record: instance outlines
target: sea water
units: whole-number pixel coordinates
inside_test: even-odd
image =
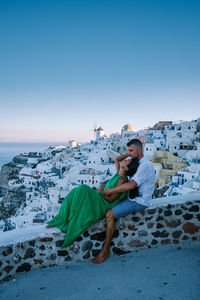
[[[61,142],[0,142],[0,168],[1,170],[1,166],[11,161],[12,161],[13,157],[21,153],[36,152],[41,152],[43,151],[50,146],[57,146],[61,145],[65,146],[65,143]]]

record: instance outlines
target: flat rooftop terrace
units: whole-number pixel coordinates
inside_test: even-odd
[[[142,300],[153,300],[157,299],[162,300],[200,300],[200,241],[188,242],[178,245],[169,245],[148,249],[140,249],[136,252],[119,256],[113,256],[100,265],[95,265],[89,262],[69,263],[64,265],[33,270],[30,272],[20,274],[16,274],[8,281],[2,282],[0,286],[0,299],[12,300],[15,299],[26,300],[37,299],[44,300],[79,299],[84,300],[97,299],[114,299],[127,300],[131,299]]]

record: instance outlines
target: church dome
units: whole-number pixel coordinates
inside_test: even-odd
[[[102,127],[100,127],[96,130],[99,131],[104,131]]]
[[[127,124],[122,127],[122,131],[134,131],[134,129],[132,125],[128,124]]]

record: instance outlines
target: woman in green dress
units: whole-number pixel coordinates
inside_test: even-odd
[[[102,185],[97,191],[84,184],[79,186],[75,188],[66,196],[62,202],[59,212],[52,220],[48,221],[46,228],[57,227],[62,231],[67,233],[66,234],[63,245],[61,247],[62,249],[70,245],[77,239],[79,235],[91,225],[97,223],[101,219],[105,217],[107,211],[116,205],[125,198],[126,192],[121,193],[117,193],[110,196],[106,196],[103,194],[103,190],[109,188],[122,184],[128,181],[127,176],[132,176],[136,171],[138,166],[138,162],[136,159],[128,160],[124,159],[129,155],[125,154],[120,156],[116,158],[115,163],[117,173],[104,185]]]

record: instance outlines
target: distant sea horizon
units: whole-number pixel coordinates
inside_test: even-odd
[[[38,152],[43,151],[50,146],[55,146],[64,145],[68,142],[0,142],[0,170],[3,165],[12,161],[13,157],[23,152],[29,152],[33,151]]]

